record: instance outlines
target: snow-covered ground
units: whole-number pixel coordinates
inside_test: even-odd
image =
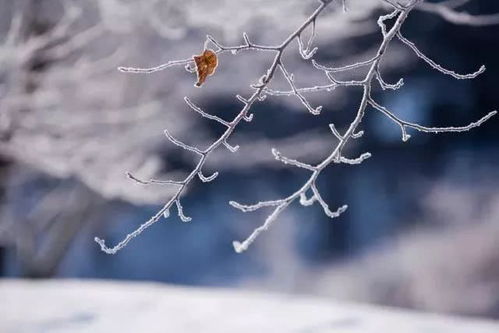
[[[38,281],[0,280],[0,333],[86,332],[93,333],[110,333],[119,332],[148,333],[229,332],[234,333],[253,332],[279,332],[384,333],[394,332],[401,333],[499,333],[499,322],[423,314],[378,307],[335,302],[319,298],[259,293],[221,289],[188,288],[149,283],[143,283],[65,280]]]

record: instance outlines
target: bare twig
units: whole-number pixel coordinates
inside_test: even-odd
[[[401,41],[412,49],[417,56],[423,60],[433,68],[439,71],[444,74],[449,75],[457,79],[471,79],[475,78],[486,70],[485,66],[482,66],[475,72],[467,74],[459,74],[453,71],[444,68],[433,60],[425,55],[417,48],[415,44],[407,39],[402,35],[400,31],[397,34],[397,36]]]
[[[319,115],[322,109],[322,106],[318,106],[317,108],[313,108],[303,95],[299,92],[294,83],[294,79],[292,75],[286,70],[282,63],[279,63],[279,68],[283,74],[292,89],[293,94],[297,97],[310,113],[314,115]]]
[[[497,111],[492,111],[487,114],[477,121],[471,123],[465,126],[453,127],[455,126],[443,127],[427,127],[414,123],[409,122],[402,120],[396,116],[390,111],[386,108],[380,105],[371,98],[369,98],[369,104],[392,120],[398,125],[399,125],[403,133],[403,140],[406,141],[411,137],[406,133],[406,128],[411,128],[422,132],[438,134],[437,133],[461,132],[465,132],[480,126],[489,119],[497,114]]]

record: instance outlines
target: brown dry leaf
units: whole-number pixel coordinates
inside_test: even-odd
[[[195,86],[200,87],[205,81],[208,76],[213,74],[218,64],[218,61],[216,53],[213,50],[207,49],[199,56],[194,55],[193,58],[196,65],[198,81],[196,82]]]

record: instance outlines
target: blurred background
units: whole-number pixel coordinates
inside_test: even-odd
[[[142,186],[125,178],[127,170],[143,178],[181,178],[193,168],[196,157],[168,143],[161,131],[165,128],[187,143],[204,148],[221,134],[222,127],[193,113],[182,101],[185,95],[207,112],[232,120],[241,107],[234,94],[250,95],[249,84],[255,82],[271,63],[271,55],[260,52],[221,55],[217,71],[200,90],[193,87],[195,76],[180,67],[149,75],[124,74],[115,70],[119,66],[151,66],[201,53],[206,33],[229,45],[241,44],[244,30],[255,43],[279,43],[304,21],[319,2],[311,0],[141,0],[0,0],[0,277],[35,278],[87,278],[160,281],[171,284],[231,287],[297,293],[438,312],[499,318],[499,120],[495,119],[468,133],[431,135],[415,132],[407,143],[402,142],[399,127],[371,109],[362,126],[367,134],[348,148],[351,157],[368,150],[374,156],[359,166],[332,165],[320,178],[319,187],[330,207],[348,204],[350,209],[338,219],[330,220],[319,207],[291,206],[268,233],[263,234],[245,254],[235,254],[231,242],[245,238],[269,213],[265,211],[244,214],[227,205],[230,199],[245,203],[284,197],[300,187],[307,174],[274,161],[270,148],[277,147],[284,155],[314,163],[327,156],[336,143],[327,125],[333,121],[340,129],[351,123],[361,96],[356,88],[314,94],[310,98],[314,105],[325,105],[321,116],[311,116],[294,97],[271,97],[256,105],[254,122],[241,124],[229,142],[242,146],[235,155],[221,149],[214,154],[206,167],[222,173],[213,183],[191,185],[182,203],[192,222],[183,224],[175,215],[154,225],[115,256],[104,255],[92,238],[99,235],[113,245],[155,213],[172,192],[168,187]],[[404,119],[430,126],[464,125],[499,107],[497,79],[499,75],[499,26],[474,27],[454,25],[426,12],[414,11],[402,30],[420,49],[444,66],[460,73],[473,72],[483,63],[489,70],[473,81],[458,81],[431,70],[399,42],[393,41],[383,65],[386,81],[395,82],[402,76],[406,84],[399,92],[375,90],[376,98]],[[375,19],[387,10],[379,0],[352,0],[346,14],[335,4],[317,21],[317,61],[327,65],[343,65],[371,57],[382,40]],[[325,83],[327,78],[300,57],[295,44],[285,54],[285,61],[300,87]],[[499,13],[498,1],[472,0],[461,8],[473,14]],[[276,78],[275,87],[282,86],[282,78]]]

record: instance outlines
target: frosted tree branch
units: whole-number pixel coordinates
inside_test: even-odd
[[[248,113],[255,102],[263,100],[264,90],[271,81],[276,71],[281,63],[281,59],[284,51],[308,26],[312,24],[321,13],[332,1],[327,1],[323,0],[314,12],[292,33],[278,46],[262,46],[251,43],[247,35],[243,35],[245,44],[240,46],[230,47],[224,46],[212,37],[208,35],[207,40],[215,45],[218,49],[215,53],[219,54],[228,51],[234,54],[240,51],[253,49],[265,51],[269,51],[274,53],[274,59],[264,75],[259,79],[258,83],[250,86],[255,90],[249,98],[238,98],[243,104],[243,108],[229,124],[225,132],[214,142],[209,147],[203,151],[188,145],[176,139],[165,129],[165,134],[172,143],[184,149],[195,153],[201,156],[196,166],[179,187],[173,196],[158,212],[132,232],[127,235],[124,239],[113,247],[108,247],[103,239],[96,237],[95,240],[100,246],[102,251],[108,254],[114,254],[123,248],[133,239],[139,235],[145,230],[160,220],[163,215],[168,212],[174,202],[179,208],[178,200],[186,188],[200,171],[203,167],[208,156],[216,149],[223,145],[232,152],[236,152],[239,147],[230,145],[227,141],[239,123],[243,120],[251,120],[251,115]],[[169,67],[182,65],[184,66],[193,64],[192,59],[183,59],[185,60],[171,61],[167,62],[159,66],[148,68],[120,67],[119,70],[123,72],[138,73],[151,73],[167,69]],[[196,107],[195,111],[199,112],[202,110]],[[237,207],[238,204],[232,203]]]
[[[379,57],[377,56],[365,61],[359,62],[353,64],[340,67],[327,67],[319,64],[313,60],[314,66],[319,69],[327,72],[332,73],[342,72],[359,68],[368,66],[374,62]]]
[[[363,153],[363,154],[357,158],[353,159],[350,159],[342,156],[340,159],[340,162],[347,164],[353,165],[357,165],[362,163],[366,160],[372,156],[371,153],[367,153]]]
[[[203,175],[202,171],[200,171],[199,173],[198,171],[198,176],[202,182],[207,183],[212,181],[217,177],[219,173],[218,172],[214,172],[211,176],[207,176]]]
[[[477,121],[471,123],[465,126],[453,127],[455,126],[445,127],[427,127],[414,123],[409,122],[402,120],[396,116],[390,111],[386,108],[376,103],[370,96],[369,100],[369,104],[395,122],[401,128],[403,135],[403,141],[407,141],[410,137],[407,133],[406,129],[411,128],[422,132],[431,133],[461,132],[465,132],[480,126],[489,119],[497,114],[497,111],[492,111]]]
[[[344,137],[339,133],[334,124],[331,123],[330,125],[329,123],[329,127],[335,137],[340,141],[344,139]]]
[[[230,201],[229,204],[235,208],[240,210],[243,212],[250,212],[255,211],[261,208],[266,207],[278,206],[282,204],[285,200],[275,200],[273,201],[266,201],[255,203],[257,204],[249,205],[241,204],[235,201]]]
[[[323,91],[327,91],[329,92],[333,90],[337,87],[337,84],[331,84],[329,85],[319,85],[311,87],[300,88],[296,88],[296,90],[287,90],[289,91],[276,90],[269,88],[265,88],[264,92],[266,95],[277,96],[296,96],[297,93],[302,95],[308,93],[318,92]]]
[[[164,131],[165,136],[171,141],[171,142],[179,147],[184,149],[195,153],[199,155],[204,156],[206,153],[202,151],[195,147],[190,146],[180,141],[172,136],[166,128]]]
[[[175,202],[175,203],[177,207],[178,215],[182,222],[189,222],[193,219],[192,218],[185,215],[184,216],[183,208],[180,202],[181,201],[177,199]]]
[[[379,69],[377,69],[376,72],[376,76],[375,76],[380,85],[383,90],[397,90],[401,88],[404,84],[404,80],[402,78],[397,82],[394,84],[390,84],[385,82],[382,77]]]
[[[311,50],[312,46],[315,36],[316,32],[315,25],[316,26],[315,21],[316,20],[312,21],[312,31],[306,46],[302,43],[301,33],[297,38],[299,48],[299,52],[303,59],[307,60],[312,58],[314,56],[318,49],[319,48],[315,47]]]
[[[242,37],[246,43],[238,46],[225,46],[218,42],[214,37],[207,35],[205,45],[207,47],[209,41],[218,49],[214,52],[218,55],[224,53],[229,52],[235,55],[239,52],[249,50],[268,51],[277,52],[280,50],[280,46],[269,46],[254,44],[249,41],[249,38],[245,32]],[[165,70],[171,67],[178,66],[186,66],[187,71],[192,71],[193,66],[195,65],[192,57],[186,59],[169,61],[157,66],[144,68],[136,67],[118,67],[118,70],[122,72],[128,73],[147,74]]]
[[[316,170],[314,169],[316,168],[311,165],[306,163],[300,162],[296,160],[285,157],[278,151],[274,148],[273,150],[272,148],[272,153],[274,156],[276,160],[280,161],[285,164],[293,165],[294,166],[312,171]]]
[[[323,210],[326,216],[333,218],[339,217],[340,215],[348,209],[348,205],[344,205],[340,207],[335,211],[331,211],[328,205],[321,196],[316,186],[315,181],[311,186],[312,191],[314,195],[315,200],[319,203]]]
[[[129,172],[126,173],[127,177],[132,180],[140,184],[145,185],[155,184],[168,185],[183,185],[184,183],[183,181],[163,180],[149,179],[151,180],[143,180],[133,175]]]
[[[415,0],[404,7],[398,8],[390,14],[381,16],[378,22],[382,32],[383,40],[375,57],[367,61],[339,68],[329,68],[314,62],[315,67],[325,72],[331,80],[330,72],[348,70],[364,66],[371,66],[364,80],[358,82],[363,88],[363,96],[356,115],[345,134],[341,135],[332,123],[330,129],[339,141],[336,147],[327,158],[315,166],[308,180],[295,192],[286,198],[273,201],[273,205],[265,205],[259,204],[251,206],[252,210],[242,210],[246,212],[270,206],[276,207],[261,226],[242,242],[236,241],[232,243],[237,253],[245,251],[256,239],[261,233],[269,228],[275,222],[282,211],[297,199],[303,206],[311,206],[315,201],[319,203],[328,217],[335,218],[347,210],[348,206],[344,205],[335,211],[331,211],[316,186],[316,180],[323,170],[332,163],[342,162],[348,164],[359,164],[371,157],[371,153],[365,153],[355,159],[351,159],[341,156],[342,149],[350,139],[362,136],[363,132],[356,133],[356,129],[361,123],[368,105],[375,104],[371,97],[372,83],[373,79],[380,80],[382,86],[388,87],[380,78],[379,65],[391,41],[399,34],[402,26],[410,12],[421,0]],[[409,136],[406,132],[406,126],[425,132],[435,133],[448,132],[460,132],[467,131],[482,124],[496,114],[495,110],[479,120],[464,127],[430,128],[400,120],[387,110],[381,107],[383,113],[400,125],[403,132],[403,140],[407,140]],[[384,23],[388,19],[396,19],[396,23],[388,30]],[[306,198],[306,193],[311,190],[314,195],[310,198]],[[441,70],[440,66],[427,58],[427,60],[435,64],[434,68]]]
[[[299,92],[294,83],[294,79],[292,74],[288,73],[288,72],[285,68],[282,63],[279,63],[279,68],[283,74],[292,89],[293,94],[295,95],[311,114],[315,115],[319,115],[322,109],[322,106],[318,106],[317,108],[313,108],[303,95]]]
[[[396,34],[400,41],[401,41],[412,49],[416,55],[427,63],[428,65],[444,74],[449,75],[457,79],[471,79],[475,78],[486,70],[486,66],[482,66],[475,72],[467,74],[459,74],[453,71],[444,68],[433,60],[425,55],[417,48],[415,44],[407,39],[402,35],[400,31]]]
[[[261,45],[251,42],[247,34],[243,34],[243,44],[236,46],[225,46],[211,36],[207,36],[205,47],[209,42],[216,47],[216,54],[227,52],[235,54],[241,51],[252,50],[268,51],[274,55],[272,63],[256,83],[249,85],[254,91],[249,97],[235,96],[244,105],[231,122],[205,112],[186,97],[185,101],[189,107],[206,118],[222,124],[227,130],[204,151],[175,139],[166,129],[165,134],[172,143],[183,149],[197,154],[200,158],[195,167],[183,181],[142,181],[128,174],[131,179],[145,185],[163,182],[177,187],[176,192],[157,213],[113,247],[108,247],[102,239],[94,238],[103,251],[109,254],[114,254],[149,227],[160,220],[162,216],[168,217],[171,206],[175,203],[180,219],[186,223],[191,220],[184,215],[180,199],[186,189],[197,176],[205,183],[214,180],[219,173],[206,177],[201,172],[209,155],[222,145],[232,152],[236,152],[240,146],[231,146],[227,141],[241,121],[250,121],[254,118],[251,109],[256,102],[263,101],[266,96],[296,96],[309,112],[315,115],[320,112],[321,107],[313,108],[304,96],[305,93],[321,91],[329,92],[340,86],[344,87],[355,86],[363,91],[356,114],[345,132],[341,134],[332,123],[329,126],[338,143],[321,162],[314,165],[283,156],[279,151],[273,148],[272,153],[278,161],[304,170],[309,173],[307,180],[294,192],[284,198],[258,202],[254,204],[243,204],[230,200],[229,205],[245,213],[263,209],[272,209],[261,226],[257,228],[243,241],[234,241],[233,245],[236,252],[240,253],[248,249],[261,233],[269,229],[285,209],[296,201],[305,207],[318,203],[328,218],[337,218],[347,210],[348,205],[342,205],[336,209],[331,209],[322,196],[316,184],[323,170],[336,163],[358,165],[371,157],[371,153],[364,153],[356,158],[348,158],[342,155],[343,150],[350,140],[362,137],[364,131],[357,131],[370,105],[400,126],[404,142],[410,137],[407,133],[407,128],[430,133],[455,132],[464,132],[481,125],[495,115],[496,111],[491,112],[477,121],[462,127],[427,127],[400,119],[387,109],[375,102],[371,95],[373,88],[373,82],[378,81],[382,89],[398,89],[402,87],[402,80],[394,84],[388,84],[381,78],[380,65],[393,39],[398,38],[434,69],[458,79],[471,79],[483,72],[485,67],[474,73],[462,75],[446,69],[425,55],[410,41],[401,35],[401,29],[410,12],[424,0],[411,0],[403,4],[390,0],[382,0],[393,8],[390,13],[380,16],[377,22],[381,30],[382,41],[375,55],[367,60],[340,67],[327,67],[312,59],[311,64],[326,75],[332,84],[300,88],[296,86],[293,75],[285,67],[282,60],[284,51],[296,38],[301,57],[307,60],[313,57],[318,49],[312,47],[315,34],[315,23],[322,11],[334,1],[330,0],[320,0],[320,5],[305,21],[280,44],[273,46]],[[146,68],[119,67],[121,71],[135,73],[150,73],[166,69],[172,66],[183,65],[191,72],[193,63],[190,59],[170,61],[156,67]],[[337,80],[332,74],[367,67],[367,73],[362,80]],[[277,70],[281,72],[289,85],[291,90],[284,91],[268,88]],[[302,40],[302,33],[311,26],[311,36],[305,44]],[[346,1],[341,1],[342,6],[346,10]],[[385,24],[388,19],[394,22],[389,25]]]
[[[358,139],[362,137],[364,135],[364,131],[360,131],[356,133],[354,133],[352,134],[352,138],[354,139]]]
[[[204,117],[208,119],[216,121],[223,125],[227,127],[230,127],[230,124],[224,120],[216,116],[208,114],[192,103],[188,97],[184,97],[184,99],[188,106],[195,111],[200,114]]]

